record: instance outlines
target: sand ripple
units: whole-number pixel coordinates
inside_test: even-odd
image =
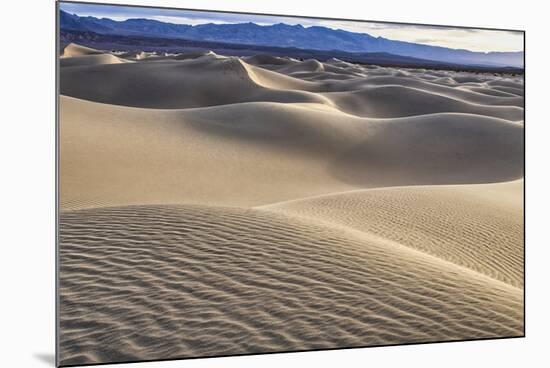
[[[313,220],[321,220],[330,225],[339,225],[392,240],[476,271],[518,287],[523,287],[523,209],[521,197],[516,200],[516,195],[521,193],[523,180],[509,183],[478,185],[444,186],[423,186],[370,190],[360,190],[286,202],[261,208],[304,216]]]
[[[61,215],[61,347],[62,365],[98,362],[310,349],[522,335],[522,293],[519,289],[390,242],[381,242],[367,235],[359,236],[304,220],[259,210],[194,206],[131,206],[66,212]]]

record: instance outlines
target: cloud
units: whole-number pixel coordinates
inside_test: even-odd
[[[443,40],[432,38],[419,38],[414,40],[414,42],[418,43],[429,44],[445,41]]]

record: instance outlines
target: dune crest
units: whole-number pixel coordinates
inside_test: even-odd
[[[82,56],[87,55],[93,55],[104,54],[106,53],[95,49],[80,45],[73,43],[71,43],[65,47],[63,52],[63,56],[66,57]]]

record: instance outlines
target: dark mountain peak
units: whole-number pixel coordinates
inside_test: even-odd
[[[192,26],[193,27],[211,27],[216,25],[215,23],[209,22],[210,23],[205,23]]]
[[[60,17],[71,18],[75,19],[78,18],[78,15],[69,13],[62,10],[60,10]]]
[[[257,28],[261,26],[253,22],[246,22],[246,23],[228,24],[225,25],[238,26],[239,26],[251,28]]]
[[[121,22],[132,23],[163,23],[156,20],[149,19],[143,18],[130,18],[123,21]]]

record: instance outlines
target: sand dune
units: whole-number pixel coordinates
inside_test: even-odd
[[[393,243],[381,242],[366,235],[358,235],[295,218],[259,210],[184,206],[137,206],[74,211],[62,214],[61,281],[61,302],[65,307],[61,322],[63,364],[75,364],[142,359],[151,359],[327,348],[522,335],[522,290]]]
[[[225,56],[206,50],[173,55],[144,52],[110,52],[69,44],[60,60],[60,324],[60,358],[63,365],[390,344],[523,335],[523,174],[524,170],[523,85],[522,76],[360,65],[336,59],[322,61],[260,55],[241,57]]]
[[[519,122],[523,115],[522,98],[516,95],[496,93],[489,94],[435,83],[406,75],[400,77],[387,68],[374,69],[380,73],[370,76],[375,72],[356,66],[363,72],[358,78],[358,70],[349,70],[331,65],[319,67],[320,63],[314,60],[299,62],[278,58],[275,71],[256,66],[262,61],[272,66],[275,61],[271,58],[259,57],[255,59],[248,58],[254,65],[234,57],[220,57],[211,52],[205,53],[182,54],[162,63],[134,63],[130,65],[96,65],[92,68],[78,69],[62,68],[61,89],[62,94],[93,101],[137,107],[178,109],[257,101],[303,103],[319,103],[340,107],[344,112],[367,117],[395,117],[444,112],[456,112],[477,114],[502,118]],[[394,98],[408,102],[396,110],[391,108]],[[490,89],[484,82],[478,88]],[[231,95],[224,92],[231,89]]]
[[[61,68],[61,94],[98,102],[137,107],[158,108],[188,108],[257,101],[330,103],[325,97],[297,88],[293,90],[280,90],[276,87],[305,87],[309,83],[266,70],[257,70],[236,58],[200,58],[190,60],[141,63],[136,63],[121,65],[96,65],[87,69]]]
[[[67,57],[73,57],[78,56],[91,55],[106,54],[107,52],[102,51],[94,49],[84,46],[73,43],[71,43],[64,47],[62,56]]]
[[[354,191],[291,201],[267,206],[261,208],[298,215],[328,223],[332,226],[336,224],[369,234],[373,234],[422,251],[453,263],[469,268],[493,278],[519,287],[523,287],[523,205],[522,201],[523,181],[517,181],[508,183],[449,186],[423,186]]]
[[[460,86],[463,88],[476,92],[489,95],[501,97],[513,97],[518,96],[515,94],[506,92],[498,90],[493,88],[489,88],[481,86],[466,86],[468,87]]]
[[[65,47],[59,61],[62,68],[77,66],[90,66],[108,64],[113,64],[126,63],[130,61],[120,57],[120,55],[115,55],[110,52],[97,50],[72,43]]]
[[[265,54],[259,54],[252,56],[243,58],[244,61],[249,64],[261,66],[274,65],[281,65],[286,66],[296,64],[300,62],[289,58],[285,58],[273,56]]]
[[[248,103],[196,109],[174,110],[139,109],[101,104],[62,97],[61,126],[61,206],[68,209],[102,205],[177,203],[220,204],[234,206],[255,206],[308,196],[368,187],[438,183],[478,183],[517,179],[522,176],[523,154],[523,130],[521,126],[497,119],[465,114],[436,114],[400,119],[365,119],[343,114],[325,105],[265,103]],[[197,186],[197,180],[206,184]]]
[[[307,113],[315,115],[315,111],[304,107],[292,107],[282,104],[251,103],[192,110],[168,110],[138,109],[100,104],[62,97],[61,119],[65,123],[60,130],[65,139],[61,143],[61,206],[66,209],[105,205],[114,205],[148,203],[191,203],[237,205],[259,205],[304,196],[356,188],[331,177],[327,172],[327,155],[317,141],[334,145],[337,138],[329,135],[336,124],[325,116],[328,125],[324,131],[315,133],[323,137],[306,137],[313,130]],[[256,124],[257,113],[263,114],[270,120],[261,125]],[[293,119],[284,125],[285,119]],[[197,185],[201,180],[205,185]]]
[[[496,106],[477,104],[415,88],[395,85],[387,85],[364,88],[358,91],[329,93],[323,94],[332,101],[343,111],[356,115],[377,118],[385,118],[420,115],[443,112],[453,112],[473,114],[496,117],[513,121],[523,121],[523,109],[516,106]],[[406,104],[395,104],[395,100],[409,102]]]
[[[309,59],[302,62],[296,63],[292,63],[289,65],[285,65],[285,67],[277,69],[278,71],[286,74],[290,74],[296,72],[323,72],[325,69],[324,64],[318,61],[313,59]]]
[[[108,64],[114,64],[127,63],[131,61],[123,59],[111,54],[89,54],[91,55],[86,55],[70,57],[60,59],[60,67],[83,66],[88,66]]]
[[[429,92],[472,103],[484,105],[499,106],[514,106],[523,108],[523,98],[519,96],[510,97],[494,96],[458,88],[460,85],[449,86],[431,82],[416,78],[402,78],[391,76],[380,75],[371,77],[364,80],[357,80],[350,82],[346,85],[338,86],[344,90],[355,90],[360,89],[365,86],[374,86],[397,85],[429,91]]]
[[[223,56],[217,55],[214,52],[210,51],[193,51],[195,52],[180,53],[182,54],[175,55],[171,58],[174,60],[181,60],[196,59],[200,57],[202,57],[224,58]]]
[[[500,86],[494,86],[493,85],[492,90],[504,92],[506,93],[515,95],[521,97],[523,96],[524,92],[522,87],[518,87]]]
[[[148,54],[142,51],[140,52],[131,52],[121,55],[121,57],[127,58],[135,60],[139,60],[144,59],[148,56]]]

